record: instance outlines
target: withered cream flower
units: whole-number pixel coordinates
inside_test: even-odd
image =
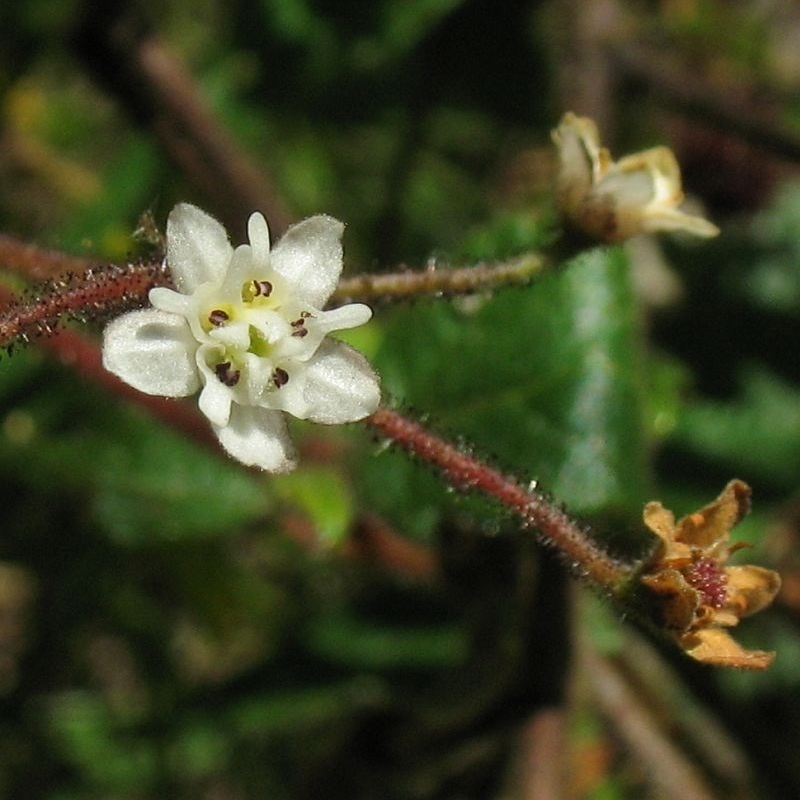
[[[748,513],[750,505],[750,488],[742,481],[732,480],[713,503],[676,522],[673,514],[657,502],[648,503],[644,510],[644,522],[661,540],[660,546],[642,581],[652,592],[662,625],[673,633],[686,653],[697,660],[708,664],[753,669],[764,669],[774,660],[774,653],[744,650],[729,634],[727,629],[738,624],[740,619],[755,613],[769,605],[780,588],[780,577],[776,572],[757,566],[726,566],[729,555],[747,545],[729,543],[730,530]]]
[[[600,145],[598,130],[593,120],[567,112],[551,136],[558,149],[559,163],[556,184],[556,198],[559,209],[571,225],[587,235],[605,242],[619,242],[641,233],[664,231],[682,231],[702,237],[712,237],[719,233],[718,227],[703,218],[687,214],[677,209],[684,197],[681,187],[680,168],[672,151],[666,147],[656,147],[613,161],[608,150]]]
[[[200,391],[199,408],[209,419],[223,447],[238,461],[277,473],[294,467],[294,454],[283,413],[325,424],[346,423],[364,418],[376,409],[380,396],[378,378],[364,357],[349,346],[327,337],[329,332],[355,327],[371,319],[371,310],[363,304],[352,304],[328,311],[322,310],[338,282],[342,268],[342,223],[328,216],[314,216],[291,227],[271,251],[265,217],[255,212],[248,221],[249,243],[233,249],[221,224],[200,209],[181,203],[169,214],[167,229],[167,262],[178,291],[161,287],[150,290],[149,299],[154,308],[130,312],[113,321],[104,331],[103,365],[127,383],[148,394],[179,398]]]

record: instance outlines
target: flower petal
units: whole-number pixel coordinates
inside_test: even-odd
[[[239,245],[233,250],[224,279],[223,279],[219,298],[235,304],[241,303],[242,286],[248,279],[252,279],[254,274],[252,248],[248,245]]]
[[[342,269],[342,251],[341,238],[344,228],[342,223],[330,216],[318,215],[291,226],[274,247],[270,259],[273,269],[289,283],[298,299],[315,308],[321,309],[337,285]]]
[[[748,651],[741,647],[730,635],[727,631],[721,628],[710,627],[682,635],[679,639],[681,645],[687,654],[698,661],[715,666],[725,666],[757,670],[765,669],[772,663],[775,657],[775,652],[755,651]]]
[[[166,287],[154,287],[149,291],[148,298],[152,306],[157,309],[164,312],[188,318],[194,310],[196,303],[194,299],[191,295],[186,295]]]
[[[167,225],[167,262],[176,286],[181,293],[190,294],[202,284],[208,282],[220,283],[225,275],[233,251],[224,228],[218,221],[197,207],[186,203],[175,205],[168,218]]]
[[[354,328],[366,323],[372,318],[372,311],[369,306],[358,303],[351,303],[319,314],[316,321],[317,326],[326,334],[334,331]]]
[[[245,465],[258,467],[269,472],[287,472],[295,467],[295,454],[282,413],[265,409],[234,405],[231,411],[229,423],[224,426],[215,426],[215,431],[221,444],[230,455]]]
[[[710,238],[718,235],[720,231],[718,227],[709,221],[701,217],[687,214],[677,209],[667,208],[659,208],[648,211],[642,218],[642,230],[646,232],[675,231],[681,231],[705,238]]]
[[[674,541],[675,529],[675,521],[674,514],[657,501],[651,501],[646,504],[644,508],[643,515],[644,522],[651,531],[659,536],[665,545],[669,545]]]
[[[756,613],[769,605],[780,590],[781,582],[780,575],[775,571],[754,565],[726,567],[725,572],[728,583],[728,603],[739,618]]]
[[[677,539],[691,545],[703,548],[728,540],[732,528],[749,512],[751,492],[750,487],[740,480],[731,480],[715,500],[701,509],[681,519],[678,523]]]
[[[374,412],[380,401],[380,390],[378,377],[366,359],[353,348],[334,340],[326,340],[320,346],[313,358],[308,361],[304,395],[308,408],[304,417],[315,422],[326,424],[338,424],[360,420]]]
[[[269,262],[270,248],[270,238],[268,225],[262,214],[258,212],[254,212],[249,218],[247,227],[248,233],[248,238],[252,252],[253,261],[259,267],[266,267]]]
[[[186,321],[181,317],[153,309],[146,309],[127,313],[112,321],[104,330],[102,353],[104,367],[130,385],[147,394],[174,397],[188,396],[196,392],[201,384],[195,362],[195,352],[197,344]]]
[[[223,383],[208,364],[206,352],[207,348],[205,347],[198,351],[196,360],[198,368],[203,375],[204,384],[198,400],[199,409],[210,421],[214,426],[223,426],[228,424],[234,397],[232,388]]]

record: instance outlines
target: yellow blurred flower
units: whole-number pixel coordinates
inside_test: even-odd
[[[613,161],[608,150],[600,145],[597,127],[591,119],[568,112],[551,135],[559,153],[559,165],[556,183],[556,198],[559,209],[571,225],[587,235],[605,242],[619,242],[638,234],[662,231],[683,231],[700,237],[711,237],[720,233],[716,226],[701,217],[684,213],[678,209],[684,197],[681,187],[680,168],[672,151],[665,147],[656,147]]]

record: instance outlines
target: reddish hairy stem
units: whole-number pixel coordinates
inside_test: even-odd
[[[72,330],[63,329],[56,332],[52,336],[41,339],[38,344],[83,377],[146,410],[162,422],[173,428],[181,431],[216,452],[220,451],[219,444],[204,416],[199,413],[196,405],[173,399],[143,394],[104,369],[100,348],[95,341]]]
[[[0,346],[10,346],[16,341],[28,341],[35,337],[52,333],[62,316],[71,315],[83,321],[98,321],[114,314],[144,305],[149,290],[155,286],[169,285],[166,269],[162,262],[148,261],[125,265],[112,265],[100,268],[91,268],[80,274],[69,273],[63,278],[53,280],[38,289],[31,289],[23,299],[14,299],[0,313]]]
[[[613,558],[591,539],[585,527],[580,525],[535,488],[535,483],[524,487],[514,478],[488,466],[432,433],[419,423],[404,416],[398,412],[382,407],[366,420],[367,424],[407,452],[436,468],[448,484],[461,491],[477,491],[495,499],[518,516],[524,527],[536,530],[541,542],[557,551],[572,572],[613,593],[620,589],[632,572],[632,567]]]

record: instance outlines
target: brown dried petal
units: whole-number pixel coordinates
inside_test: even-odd
[[[662,625],[672,630],[685,631],[693,623],[700,600],[698,592],[690,586],[682,574],[677,569],[665,568],[653,574],[642,577],[640,581],[659,596],[659,608]]]
[[[700,630],[687,633],[679,637],[680,644],[687,654],[696,660],[711,665],[733,667],[742,669],[761,670],[769,666],[775,658],[775,652],[755,651],[748,651],[741,647],[729,634],[724,628],[709,627]]]
[[[751,491],[749,486],[740,480],[731,480],[716,500],[698,511],[681,519],[678,524],[676,538],[688,544],[701,548],[708,547],[716,543],[727,541],[731,529],[749,512]]]
[[[653,501],[647,503],[644,508],[643,516],[645,524],[668,545],[674,541],[675,531],[675,519],[674,514],[663,506],[660,502]]]
[[[725,570],[728,580],[728,594],[727,605],[740,618],[756,613],[769,605],[777,594],[781,585],[781,580],[778,572],[754,565],[728,567]]]

